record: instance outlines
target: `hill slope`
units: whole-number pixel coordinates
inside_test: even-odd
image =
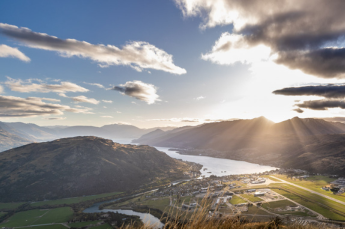
[[[295,118],[279,123],[275,124],[261,117],[250,120],[239,120],[205,124],[175,133],[167,132],[160,136],[153,136],[153,138],[143,138],[135,140],[142,144],[148,144],[154,146],[159,146],[180,148],[182,153],[188,154],[203,155],[233,159],[265,164],[279,167],[307,169],[311,171],[341,174],[345,172],[345,170],[342,165],[345,164],[345,132],[345,124],[341,123],[328,122],[321,119],[305,119]]]
[[[27,139],[10,132],[2,128],[3,126],[3,124],[0,128],[0,152],[16,147],[24,145],[29,143],[33,141],[31,141]]]
[[[154,148],[147,146],[123,145],[105,139],[94,137],[76,137],[72,138],[61,139],[50,142],[40,143],[34,143],[14,149],[6,151],[0,154],[0,201],[20,201],[49,199],[96,194],[117,191],[123,191],[133,189],[162,180],[176,180],[184,177],[183,173],[189,170],[191,165],[172,158]]]

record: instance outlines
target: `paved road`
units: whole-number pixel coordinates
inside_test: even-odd
[[[310,192],[312,193],[323,197],[336,202],[341,204],[345,205],[345,202],[341,201],[336,199],[323,194],[309,189],[289,182],[281,179],[274,176],[270,176],[272,177],[279,180],[284,183],[287,183],[288,184],[299,188]]]

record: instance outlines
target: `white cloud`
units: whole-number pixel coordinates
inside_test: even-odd
[[[196,97],[195,100],[201,100],[206,98],[203,96],[198,96],[200,97]]]
[[[4,90],[2,86],[0,84],[0,94],[4,92]]]
[[[83,82],[86,84],[96,86],[100,88],[105,88],[102,84],[96,83],[91,83]]]
[[[160,97],[155,93],[157,93],[157,89],[154,85],[145,83],[140,81],[129,81],[124,84],[122,84],[118,86],[113,87],[112,89],[120,92],[121,94],[133,97],[139,100],[147,102],[149,105],[161,100],[157,99]]]
[[[270,58],[271,50],[270,48],[264,45],[251,46],[247,43],[242,35],[232,34],[225,32],[221,36],[215,43],[210,52],[202,55],[202,59],[211,61],[212,62],[223,65],[231,65],[237,62],[240,62],[244,64],[249,64],[264,60],[268,60]]]
[[[171,118],[167,119],[151,119],[148,121],[158,121],[173,122],[202,122],[202,120],[197,118]]]
[[[156,121],[173,122],[186,122],[197,123],[201,123],[218,122],[225,121],[236,120],[234,119],[209,119],[191,118],[186,117],[184,118],[178,118],[160,119],[150,119],[147,121]]]
[[[36,92],[45,93],[52,92],[61,93],[58,95],[62,95],[67,92],[86,92],[89,90],[76,84],[69,82],[62,82],[59,84],[50,84],[42,83],[38,84],[36,83],[32,83],[31,80],[25,81],[18,79],[19,80],[12,79],[8,77],[8,81],[5,82],[5,85],[11,89],[13,91],[27,93],[32,92]]]
[[[95,45],[84,41],[80,41],[73,39],[68,39],[64,40],[47,34],[34,32],[27,28],[20,28],[16,26],[2,23],[0,23],[0,33],[11,38],[18,40],[24,43],[29,47],[59,52],[64,57],[70,57],[75,56],[83,58],[89,58],[94,61],[98,62],[101,67],[106,67],[110,65],[124,65],[129,66],[138,71],[142,71],[144,69],[151,69],[160,70],[175,74],[185,74],[186,70],[175,65],[172,56],[164,51],[146,42],[140,41],[135,41],[129,42],[121,48],[111,45],[102,45],[104,44]]]
[[[3,44],[1,45],[0,46],[0,57],[4,58],[6,57],[10,57],[19,59],[26,62],[30,62],[30,58],[25,55],[25,54],[18,50],[18,48],[14,48]]]
[[[100,116],[103,118],[114,118],[111,116]]]
[[[93,98],[88,98],[84,96],[78,96],[74,97],[71,97],[72,100],[78,103],[81,102],[94,104],[98,104],[99,102],[99,101]]]
[[[108,100],[101,100],[105,103],[112,103],[114,101]]]
[[[58,93],[59,96],[67,98],[68,96],[64,93]]]
[[[64,120],[67,118],[65,117],[47,117],[49,118],[45,118],[43,119],[50,120]]]
[[[57,104],[45,103],[40,99],[36,97],[32,98],[23,98],[12,96],[0,96],[0,117],[29,117],[45,115],[62,115],[64,111],[76,113],[81,113],[90,114],[90,108],[74,108],[69,106]]]
[[[36,100],[34,99],[39,100],[44,100],[52,102],[61,102],[61,100],[57,99],[50,98],[46,98],[42,97],[44,98],[34,97],[29,97],[26,99]]]

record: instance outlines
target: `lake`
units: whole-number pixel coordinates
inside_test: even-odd
[[[211,175],[221,176],[241,174],[245,174],[258,173],[278,169],[274,167],[267,166],[241,161],[219,158],[205,156],[185,155],[177,153],[177,151],[170,151],[171,147],[154,147],[158,150],[164,152],[171,157],[177,159],[181,159],[187,161],[198,163],[204,166],[201,172],[205,177],[209,177]],[[113,141],[123,144],[134,144],[136,143],[131,143],[132,139],[113,139]],[[207,168],[207,170],[203,169]]]
[[[228,175],[258,173],[278,169],[274,167],[261,165],[247,162],[243,161],[230,160],[230,159],[217,158],[205,156],[185,155],[177,153],[177,151],[170,151],[168,147],[154,147],[158,150],[164,152],[172,158],[181,159],[185,161],[189,161],[201,164],[203,165],[203,169],[202,168],[201,173],[207,177],[211,175],[223,176]],[[206,168],[208,170],[203,170]]]

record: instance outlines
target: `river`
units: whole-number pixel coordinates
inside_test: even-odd
[[[88,213],[107,212],[117,212],[122,214],[139,216],[143,223],[152,225],[152,227],[157,228],[161,228],[165,225],[164,224],[160,222],[160,220],[156,217],[148,213],[144,213],[136,212],[132,210],[112,209],[106,209],[100,210],[99,207],[102,204],[112,202],[116,200],[119,200],[120,198],[112,200],[97,203],[92,206],[88,208],[83,211],[84,213]]]

